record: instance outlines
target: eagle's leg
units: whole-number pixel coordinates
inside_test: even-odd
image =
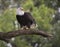
[[[35,28],[35,24],[32,24],[30,27],[30,29],[34,29]]]
[[[20,29],[23,30],[23,28]]]
[[[29,29],[26,25],[24,28],[25,29]]]
[[[24,27],[25,26],[21,27],[21,30],[25,29],[24,28]]]
[[[30,27],[30,29],[34,29],[38,27],[38,25],[36,24],[32,24]]]
[[[28,26],[25,26],[21,27],[21,30],[25,29],[25,30],[30,28],[26,27]]]

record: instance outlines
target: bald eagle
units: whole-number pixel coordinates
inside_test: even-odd
[[[32,16],[30,12],[25,12],[24,13],[23,8],[18,8],[17,11],[16,17],[19,24],[20,24],[21,28],[25,27],[30,28],[31,28],[32,24],[34,27],[36,24],[35,20]]]

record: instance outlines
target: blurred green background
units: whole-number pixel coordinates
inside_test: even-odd
[[[55,14],[55,13],[60,6],[60,2],[59,4],[60,1],[58,0],[0,0],[0,32],[10,32],[8,31],[16,30],[20,28],[18,22],[17,24],[17,28],[16,25],[16,9],[18,6],[22,6],[24,9],[25,10],[31,10],[31,13],[34,18],[35,19],[37,24],[38,24],[38,29],[43,30],[46,32],[50,33],[54,35],[53,37],[55,37],[51,40],[49,40],[41,36],[37,35],[25,35],[17,36],[14,42],[17,46],[18,47],[60,47],[60,24],[59,19],[57,23],[56,21],[56,23],[52,25],[51,22],[53,19],[53,14]],[[3,41],[0,41],[0,47],[5,47],[5,44],[4,46]],[[39,46],[36,46],[36,42],[38,45]]]

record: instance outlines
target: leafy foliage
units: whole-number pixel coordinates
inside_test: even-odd
[[[14,29],[13,23],[15,19],[15,9],[8,9],[4,11],[4,12],[0,17],[0,25],[1,23],[0,27],[0,31],[6,31],[10,31]],[[6,29],[7,29],[8,30],[6,30]]]

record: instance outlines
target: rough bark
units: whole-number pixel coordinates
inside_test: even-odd
[[[33,34],[38,35],[40,35],[44,37],[51,37],[51,35],[43,31],[34,29],[29,29],[27,30],[19,30],[11,31],[4,33],[5,32],[0,32],[0,40],[2,40],[6,42],[10,42],[8,41],[13,37],[15,37],[21,35],[35,35]]]

